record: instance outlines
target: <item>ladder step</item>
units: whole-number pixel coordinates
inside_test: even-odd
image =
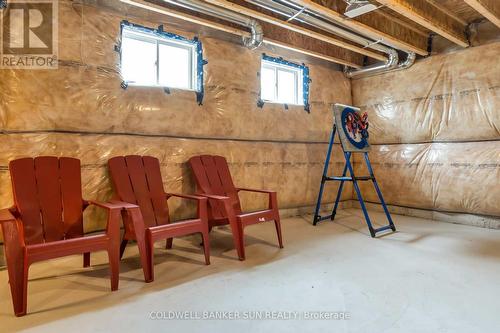
[[[344,176],[345,177],[339,176],[334,176],[332,177],[325,177],[324,181],[351,181],[353,180],[352,177]],[[361,181],[374,180],[375,178],[371,176],[358,176],[360,177],[355,177],[355,179]]]
[[[330,214],[331,215],[323,216],[319,216],[319,215],[315,217],[314,221],[317,222],[323,221],[326,220],[331,219],[332,215]]]
[[[373,230],[375,234],[376,233],[383,231],[388,230],[390,229],[394,231],[395,229],[396,228],[392,225],[387,225]]]

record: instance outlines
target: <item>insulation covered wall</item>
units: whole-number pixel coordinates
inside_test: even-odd
[[[258,72],[262,53],[281,55],[266,48],[251,51],[239,45],[200,34],[205,58],[210,62],[205,67],[205,98],[203,106],[197,106],[194,93],[174,90],[169,95],[159,88],[121,88],[119,57],[113,48],[118,41],[121,19],[153,28],[164,23],[165,30],[192,38],[193,34],[178,29],[161,20],[148,21],[72,1],[61,1],[59,5],[59,52],[61,61],[57,70],[0,70],[0,207],[9,207],[12,203],[12,198],[8,165],[9,160],[26,156],[49,155],[78,157],[82,160],[83,193],[85,198],[105,200],[111,197],[112,191],[107,174],[106,162],[111,156],[129,154],[148,154],[158,157],[161,162],[166,191],[190,193],[194,191],[193,180],[185,163],[192,155],[204,153],[227,156],[237,186],[277,190],[281,209],[315,204],[332,118],[331,105],[337,102],[352,103],[350,83],[339,70],[318,64],[309,64],[311,79],[311,114],[306,113],[302,107],[291,107],[286,111],[282,105],[267,104],[261,109],[257,107],[259,88]],[[257,195],[243,197],[245,209],[261,208],[266,202],[265,198]],[[103,216],[90,214],[86,231],[102,228]],[[190,208],[174,202],[173,212],[178,216],[187,215]],[[336,188],[332,186],[327,193],[326,201],[333,201]],[[349,200],[351,193],[348,188],[344,198]]]
[[[500,65],[498,61],[500,52],[499,42],[445,55],[436,56],[417,62],[413,67],[407,70],[352,81],[353,97],[354,104],[368,111],[370,122],[370,142],[374,145],[371,156],[376,174],[389,204],[445,211],[500,216]],[[376,196],[369,183],[363,185],[368,200],[376,202]],[[359,158],[356,164],[358,170],[363,166]]]

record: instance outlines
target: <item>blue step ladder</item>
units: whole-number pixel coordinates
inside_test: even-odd
[[[328,172],[337,126],[334,124],[330,137],[328,149],[325,163],[317,202],[314,215],[313,225],[317,225],[318,222],[330,219],[333,221],[335,217],[345,181],[352,181],[355,190],[367,224],[372,237],[375,237],[377,233],[388,230],[396,231],[396,229],[377,182],[369,159],[368,152],[363,152],[365,161],[369,172],[369,176],[355,176],[354,170],[350,160],[351,158],[352,152],[343,152],[345,160],[345,165],[343,171],[342,176],[328,176]],[[372,224],[359,188],[358,181],[368,181],[372,181],[383,208],[388,220],[389,224],[375,229]],[[326,216],[322,216],[319,214],[325,185],[328,181],[340,181],[340,184],[332,213]],[[350,175],[351,176],[346,176],[348,170]]]

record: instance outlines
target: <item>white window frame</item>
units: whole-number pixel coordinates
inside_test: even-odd
[[[303,77],[303,69],[293,66],[278,63],[264,59],[262,59],[261,67],[262,69],[266,68],[274,71],[275,79],[274,95],[273,99],[264,99],[264,102],[273,103],[295,105],[304,106]],[[279,71],[284,72],[288,72],[294,74],[294,103],[287,102],[289,103],[284,102],[280,99],[279,92]]]
[[[131,81],[127,81],[124,77],[126,83],[131,86],[154,87],[162,87],[192,91],[197,91],[198,82],[197,71],[197,67],[198,57],[196,44],[185,41],[175,39],[167,36],[163,37],[153,35],[146,32],[142,32],[128,26],[124,26],[122,32],[122,42],[124,38],[133,39],[154,44],[156,45],[156,60],[155,64],[156,72],[156,81],[149,84],[145,83],[136,83]],[[189,61],[191,65],[189,68],[189,88],[181,87],[168,87],[160,84],[159,81],[160,60],[159,53],[160,45],[165,45],[185,49],[189,51]]]

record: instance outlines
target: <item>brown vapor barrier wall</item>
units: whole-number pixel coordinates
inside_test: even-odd
[[[386,199],[389,204],[448,212],[477,214],[499,217],[500,210],[500,42],[445,55],[439,55],[420,61],[407,70],[352,81],[353,97],[354,104],[369,112],[370,126],[370,141],[373,145],[371,156],[376,174]],[[367,201],[376,201],[376,195],[369,184],[363,184],[362,189]],[[364,171],[362,160],[357,158],[355,164],[359,174]]]
[[[306,113],[302,107],[291,107],[286,111],[282,105],[267,104],[261,109],[256,106],[260,84],[258,76],[262,51],[279,57],[267,48],[251,51],[237,44],[200,34],[205,58],[209,63],[205,67],[205,98],[203,106],[197,106],[194,93],[173,90],[169,96],[162,89],[129,87],[126,91],[120,87],[119,56],[113,49],[119,38],[120,23],[123,19],[152,28],[164,23],[165,30],[192,38],[194,34],[183,31],[162,20],[144,20],[72,1],[59,1],[59,49],[61,62],[58,70],[0,70],[0,207],[8,207],[13,203],[8,166],[10,160],[26,156],[49,155],[78,157],[82,162],[82,176],[84,199],[108,200],[112,194],[106,163],[108,159],[116,155],[139,154],[157,156],[161,162],[166,191],[194,193],[194,183],[186,163],[189,157],[198,154],[220,154],[227,158],[237,186],[277,190],[280,208],[290,208],[314,205],[317,196],[332,119],[332,103],[352,103],[350,82],[337,70],[317,63],[309,64],[311,79],[311,114]],[[104,221],[102,214],[91,211],[85,225],[87,231],[102,229]],[[248,209],[263,207],[267,199],[258,195],[243,196],[244,207]],[[193,207],[172,201],[175,218],[190,214]],[[333,202],[337,186],[330,186],[324,202]],[[340,169],[340,151],[337,145],[333,165]],[[351,188],[345,191],[343,199],[351,199]]]

